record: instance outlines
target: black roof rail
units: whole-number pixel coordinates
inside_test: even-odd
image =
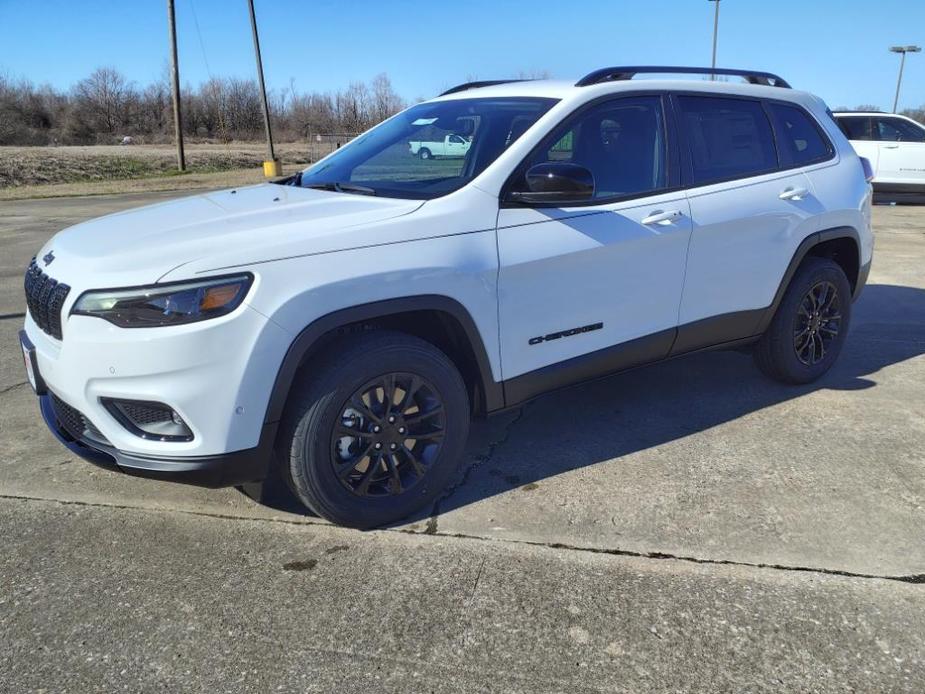
[[[468,90],[502,84],[529,81],[531,81],[526,79],[503,79],[499,80],[489,80],[466,82],[453,87],[441,93],[439,96],[443,96]]]
[[[580,87],[611,81],[629,80],[639,74],[689,74],[735,76],[743,77],[748,82],[752,84],[785,88],[792,88],[782,77],[772,73],[758,71],[721,68],[672,66],[618,66],[603,68],[589,73],[574,84]]]

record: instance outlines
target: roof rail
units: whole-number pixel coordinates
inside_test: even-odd
[[[443,96],[468,90],[502,84],[529,81],[525,79],[504,79],[500,80],[493,80],[473,81],[460,84],[449,89],[440,94],[439,96]]]
[[[581,87],[611,81],[630,80],[638,74],[681,74],[726,75],[743,77],[748,82],[752,84],[785,88],[790,88],[789,83],[779,76],[768,72],[722,68],[671,66],[619,66],[604,68],[591,72],[579,80],[575,85]]]

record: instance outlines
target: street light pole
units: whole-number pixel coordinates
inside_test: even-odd
[[[274,151],[271,130],[268,102],[265,85],[257,26],[255,17],[254,0],[248,0],[256,59],[259,88],[261,93],[267,146],[267,159],[263,162],[264,173],[267,178],[281,175],[280,162],[276,159]]]
[[[898,106],[898,102],[906,55],[906,53],[914,53],[921,52],[921,47],[913,45],[907,46],[894,46],[889,49],[892,52],[901,54],[901,61],[893,107],[892,112],[896,114]]]
[[[717,45],[718,35],[718,27],[720,4],[720,0],[709,0],[709,2],[714,2],[715,4],[712,52],[712,57],[711,68],[715,70],[716,66]],[[711,73],[711,80],[715,80],[715,73]]]

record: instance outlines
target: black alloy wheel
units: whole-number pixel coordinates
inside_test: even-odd
[[[851,311],[851,287],[842,267],[831,258],[809,257],[800,266],[787,288],[770,324],[755,346],[754,354],[757,365],[768,377],[787,383],[799,384],[812,382],[829,370],[835,362],[844,344],[850,323]]]
[[[417,375],[406,373],[389,373],[364,384],[342,405],[339,421],[335,424],[331,439],[331,460],[336,475],[348,490],[359,496],[382,496],[403,494],[420,482],[439,453],[444,439],[446,418],[443,402],[432,384]]]
[[[831,345],[838,337],[842,317],[840,311],[840,300],[837,287],[830,281],[821,281],[816,284],[804,295],[795,318],[794,337],[794,348],[801,363],[811,366],[822,361]]]
[[[308,363],[293,385],[277,442],[283,476],[299,500],[313,512],[338,524],[368,529],[399,521],[433,503],[455,476],[468,434],[470,407],[467,387],[453,361],[437,347],[417,337],[384,329],[374,329],[362,334],[349,334],[331,342],[327,349]]]

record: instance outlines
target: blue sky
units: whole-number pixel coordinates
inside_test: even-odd
[[[430,3],[425,0],[256,0],[268,86],[279,89],[293,81],[298,90],[336,90],[355,80],[368,80],[380,72],[388,72],[398,93],[407,98],[428,97],[471,76],[485,80],[544,70],[557,78],[576,78],[597,67],[621,64],[710,64],[713,4],[705,0],[557,0],[482,0]],[[718,65],[777,71],[795,86],[820,94],[832,107],[868,103],[888,109],[892,104],[899,58],[886,49],[893,44],[925,44],[925,0],[722,0]],[[165,0],[0,0],[0,72],[65,88],[101,65],[112,65],[140,84],[162,75],[168,54]],[[211,75],[253,77],[254,62],[245,0],[176,0],[182,81],[196,84]],[[899,108],[925,105],[925,52],[908,57]]]

